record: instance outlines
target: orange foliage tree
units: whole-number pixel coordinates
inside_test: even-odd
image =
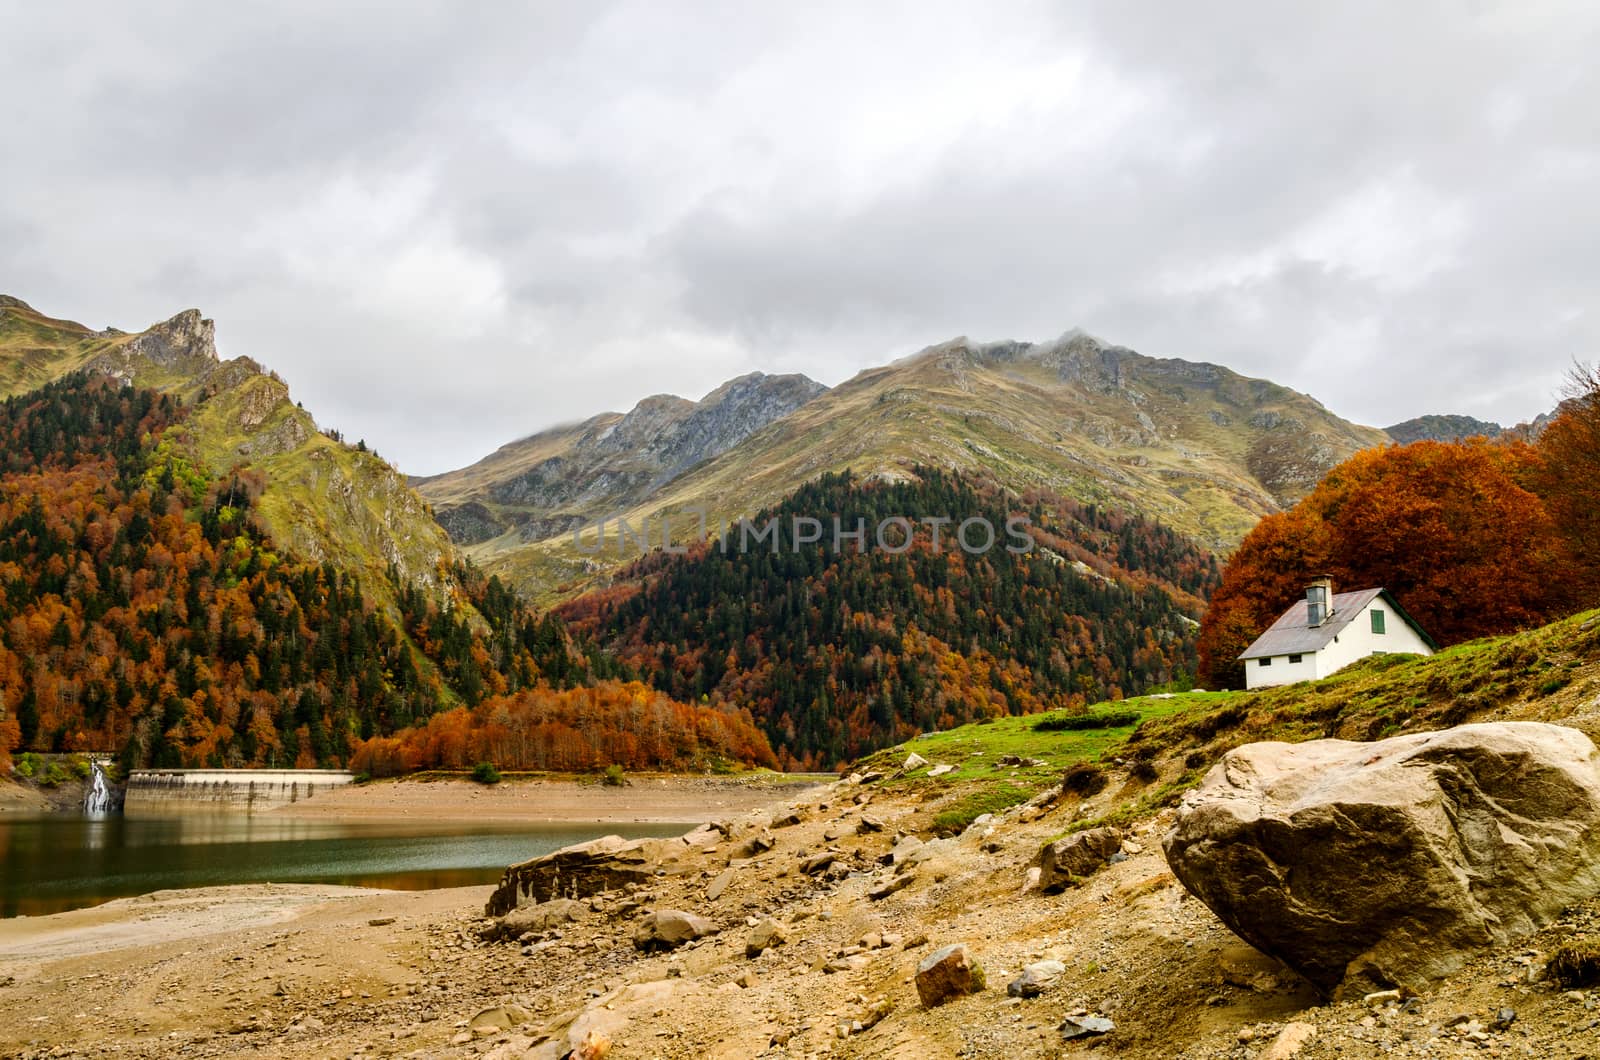
[[[464,707],[434,715],[425,722],[393,736],[375,736],[356,746],[350,768],[376,776],[390,776],[423,768],[462,769],[486,760],[504,769],[581,772],[616,764],[632,769],[677,770],[704,768],[719,762],[736,762],[775,768],[778,763],[767,740],[746,709],[737,711],[676,701],[640,682],[602,681],[586,687],[561,690],[541,687],[489,698],[470,710]]]
[[[1387,587],[1434,638],[1444,644],[1525,627],[1560,614],[1572,604],[1572,558],[1555,520],[1533,488],[1543,469],[1538,451],[1521,441],[1490,443],[1480,439],[1458,443],[1422,442],[1361,452],[1336,468],[1292,511],[1264,519],[1245,539],[1229,563],[1203,623],[1199,643],[1201,681],[1210,687],[1235,687],[1243,683],[1237,655],[1300,595],[1309,579],[1322,573],[1333,577],[1337,589]]]
[[[1577,562],[1580,584],[1574,588],[1591,597],[1600,589],[1600,367],[1578,365],[1570,375],[1567,396],[1554,420],[1546,426],[1537,443],[1543,462],[1535,479]]]

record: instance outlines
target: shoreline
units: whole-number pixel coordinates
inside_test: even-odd
[[[456,820],[586,824],[699,824],[717,818],[738,816],[799,797],[824,783],[816,775],[732,777],[639,774],[630,777],[624,786],[613,787],[592,781],[545,777],[507,778],[491,787],[461,778],[436,777],[389,779],[330,789],[306,800],[261,812],[258,816],[316,819],[378,820],[391,819],[448,821]]]

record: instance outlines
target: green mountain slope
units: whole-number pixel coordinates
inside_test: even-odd
[[[218,475],[241,463],[266,474],[266,488],[256,507],[274,541],[308,559],[362,575],[365,584],[381,591],[391,564],[406,582],[436,587],[454,551],[426,504],[395,469],[368,451],[345,445],[320,431],[311,415],[292,401],[286,383],[247,356],[223,361],[216,352],[213,322],[191,309],[141,332],[94,331],[82,325],[45,316],[14,297],[0,296],[0,397],[28,392],[74,371],[85,370],[174,395],[190,407],[190,414],[177,431],[178,441]]]
[[[718,518],[735,519],[776,503],[821,473],[851,469],[860,475],[903,480],[915,463],[979,473],[1016,492],[1039,488],[1157,519],[1210,548],[1229,549],[1263,515],[1280,510],[1308,492],[1323,473],[1355,451],[1390,441],[1383,432],[1343,421],[1307,395],[1210,364],[1152,358],[1075,332],[1054,342],[977,344],[961,338],[880,368],[868,370],[776,420],[726,451],[651,490],[641,502],[618,510],[634,528],[649,522],[657,538],[661,519],[701,504]],[[544,599],[563,597],[607,581],[616,557],[583,555],[568,526],[556,523],[535,534],[510,531],[471,545],[476,561]],[[495,484],[486,474],[477,495],[455,494],[457,504],[480,500]],[[691,521],[679,517],[674,535]]]

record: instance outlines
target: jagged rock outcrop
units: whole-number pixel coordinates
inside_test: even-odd
[[[199,377],[218,363],[214,320],[203,318],[198,309],[190,308],[129,338],[88,363],[87,369],[130,382],[153,368],[163,372],[177,372]]]
[[[1251,744],[1229,752],[1186,799],[1163,846],[1178,879],[1245,940],[1299,972],[1324,992],[1419,986],[1461,968],[1475,951],[1526,936],[1551,921],[1564,907],[1600,892],[1600,751],[1578,730],[1554,725],[1510,722],[1471,725],[1365,743],[1330,740]]]
[[[611,835],[566,847],[546,855],[508,867],[486,906],[486,916],[499,917],[522,905],[548,902],[557,898],[582,898],[610,890],[648,883],[653,878],[656,864],[650,840],[625,840],[620,836]]]

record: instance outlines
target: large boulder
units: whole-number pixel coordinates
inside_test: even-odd
[[[486,916],[499,917],[520,906],[547,902],[559,898],[577,899],[635,884],[645,884],[653,878],[658,864],[658,840],[628,840],[612,835],[564,848],[507,868],[498,887],[487,903]]]
[[[1525,937],[1551,921],[1564,907],[1600,892],[1600,751],[1578,730],[1540,723],[1492,723],[1362,743],[1335,740],[1251,744],[1228,753],[1186,798],[1164,843],[1167,860],[1180,881],[1243,939],[1293,968],[1327,994],[1402,986],[1414,988],[1459,969],[1476,950]]]

